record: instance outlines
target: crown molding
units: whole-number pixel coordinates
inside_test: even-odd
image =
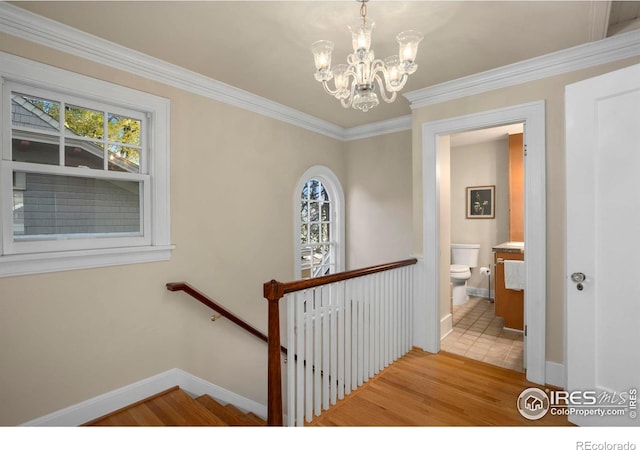
[[[342,141],[356,140],[411,129],[411,116],[404,116],[370,124],[348,128],[343,127],[178,66],[95,36],[33,13],[0,0],[0,31],[35,43],[117,69],[247,110]],[[640,55],[640,29],[626,33],[499,68],[403,94],[409,101],[412,109],[531,81],[625,58]]]
[[[363,125],[350,128],[345,130],[344,140],[347,141],[357,140],[401,131],[412,130],[412,116],[410,115],[403,116],[383,121]]]
[[[427,106],[523,83],[537,80],[623,59],[640,55],[640,30],[634,30],[623,34],[596,41],[487,71],[421,89],[403,94],[409,101],[412,110]]]
[[[339,140],[344,141],[347,129],[337,125],[197,73],[76,29],[4,2],[0,2],[0,31],[38,44],[149,79],[266,116]]]

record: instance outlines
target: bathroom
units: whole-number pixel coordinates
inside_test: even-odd
[[[449,243],[457,244],[478,244],[476,266],[459,276],[452,267],[450,275],[450,315],[444,315],[442,349],[503,367],[523,371],[523,335],[517,328],[506,327],[504,319],[495,315],[495,260],[494,250],[498,244],[516,240],[522,241],[524,237],[514,238],[514,232],[523,225],[523,180],[514,176],[514,158],[510,154],[510,134],[512,148],[524,131],[521,123],[507,126],[458,134],[450,137],[450,166],[449,177],[450,213]],[[520,197],[512,193],[520,190]]]

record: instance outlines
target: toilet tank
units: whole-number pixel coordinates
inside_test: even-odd
[[[470,267],[478,267],[478,258],[480,246],[479,244],[459,244],[451,243],[451,264],[460,265],[464,265]]]

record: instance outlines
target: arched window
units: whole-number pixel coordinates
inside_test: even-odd
[[[294,198],[295,223],[296,277],[307,279],[335,273],[343,270],[344,252],[343,238],[344,234],[344,195],[338,179],[328,168],[321,166],[314,166],[305,173],[298,184]]]

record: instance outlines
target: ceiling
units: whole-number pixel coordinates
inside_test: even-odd
[[[346,128],[387,120],[410,114],[409,102],[401,95],[393,104],[382,103],[367,114],[353,109],[343,109],[337,100],[326,94],[313,75],[315,70],[309,46],[318,39],[335,41],[333,64],[344,61],[351,50],[347,25],[358,19],[360,6],[355,0],[330,1],[70,1],[20,1],[11,3],[59,22],[190,70]],[[377,57],[385,57],[397,52],[396,33],[408,29],[416,29],[425,34],[417,56],[418,70],[410,78],[402,93],[411,91],[607,37],[609,19],[622,31],[628,23],[637,23],[640,2],[614,2],[594,1],[372,1],[368,2],[368,18],[376,21],[372,45]]]

